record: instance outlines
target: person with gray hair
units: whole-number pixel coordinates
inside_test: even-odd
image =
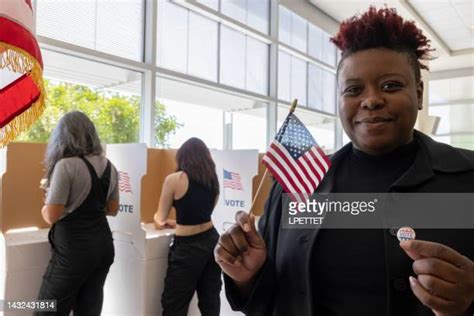
[[[52,133],[45,154],[46,178],[42,185],[46,193],[45,204],[41,211],[43,219],[52,226],[49,232],[49,239],[52,249],[52,256],[43,278],[38,298],[42,300],[56,300],[57,311],[54,315],[68,315],[72,309],[75,315],[100,315],[103,301],[103,286],[110,267],[114,259],[114,250],[112,234],[105,215],[115,216],[119,210],[118,175],[116,169],[105,156],[95,126],[83,112],[73,111],[64,115]],[[36,315],[44,315],[48,313],[36,313]]]

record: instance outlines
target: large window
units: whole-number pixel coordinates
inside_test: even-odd
[[[268,72],[269,46],[251,37],[223,25],[221,26],[220,75],[220,82],[224,84],[262,94],[268,94]]]
[[[198,2],[216,11],[220,10],[219,9],[219,0],[196,0],[196,2]]]
[[[282,6],[280,6],[279,11],[279,40],[284,43],[300,51],[305,52],[307,51],[307,21],[302,18],[301,17]]]
[[[330,41],[330,35],[319,28],[311,24],[308,24],[309,28],[308,41],[308,54],[316,59],[322,61],[331,66],[335,66],[336,62],[336,48]]]
[[[247,98],[179,81],[162,78],[157,78],[157,88],[156,92],[157,102],[166,108],[166,119],[177,128],[168,134],[165,140],[158,145],[162,147],[178,148],[188,139],[192,137],[201,138],[209,148],[221,149],[225,148],[244,149],[257,149],[264,151],[266,147],[266,126],[267,104]],[[227,145],[224,137],[227,133],[229,139]]]
[[[262,33],[268,34],[269,30],[269,22],[270,0],[220,0],[221,9],[221,13],[230,17]],[[209,2],[209,6],[214,8],[216,10],[216,2]]]
[[[307,105],[307,64],[305,61],[291,55],[282,51],[281,50],[279,55],[278,94],[279,99],[283,100],[290,101],[296,98],[299,104],[305,106]]]
[[[235,29],[193,12],[189,9],[167,0],[159,1],[158,12],[158,65],[167,68],[241,89],[262,94],[268,94],[269,45],[241,32]],[[253,4],[242,1],[222,1],[221,6],[223,11],[235,19],[255,26],[268,25],[268,20],[264,23],[259,13],[263,7],[268,6],[265,1],[257,1]],[[215,2],[205,2],[201,3],[214,8]],[[256,10],[253,14],[249,14],[247,6]],[[219,81],[217,72],[219,66]]]
[[[144,0],[129,0],[125,1],[105,0],[68,1],[36,0],[36,30],[38,34],[58,40],[119,56],[135,60],[143,60],[143,44]]]
[[[231,112],[232,126],[232,149],[257,149],[261,152],[266,152],[267,148],[266,138],[267,104],[260,102],[255,102],[252,107],[253,108],[236,110]]]
[[[336,83],[335,70],[337,56],[335,47],[330,41],[330,35],[283,6],[279,5],[279,41],[289,46],[279,50],[278,69],[278,96],[280,100],[290,101],[296,98],[299,104],[332,115],[336,115]]]
[[[310,23],[298,15],[281,5],[279,7],[279,41],[301,52],[306,53],[312,57],[331,66],[335,66],[336,60],[336,48],[330,41],[330,35],[318,27]]]
[[[217,35],[218,29],[218,23],[205,17],[169,1],[158,1],[158,21],[157,42],[158,48],[157,52],[158,56],[157,63],[160,66],[213,81],[217,81],[217,48],[218,40]]]
[[[199,0],[196,1],[216,11],[219,11],[219,2],[220,4],[220,12],[225,15],[258,31],[267,34],[269,33],[270,9],[270,0]]]
[[[163,147],[178,148],[188,139],[192,137],[197,137],[203,140],[209,148],[219,149],[223,149],[223,117],[224,113],[220,99],[222,100],[225,95],[221,93],[194,85],[178,81],[161,78],[157,78],[156,94],[157,102],[165,106],[169,118],[175,122],[177,128],[173,132],[169,133],[162,144],[157,144]]]
[[[42,41],[50,102],[69,104],[61,112],[47,113],[52,125],[65,110],[80,109],[92,117],[106,142],[133,142],[144,141],[155,146],[177,148],[187,139],[194,136],[201,138],[212,148],[258,149],[263,152],[272,136],[266,134],[274,128],[280,115],[278,104],[284,108],[297,97],[300,110],[310,128],[323,136],[322,144],[330,151],[334,146],[336,104],[335,83],[336,50],[329,40],[330,35],[289,9],[270,0],[202,0],[190,1],[168,0],[70,0],[33,0],[37,10],[36,29]],[[278,22],[279,38],[270,33],[270,26]],[[275,4],[279,9],[277,16],[271,16],[271,8]],[[156,54],[144,51],[144,47],[156,47]],[[64,91],[78,98],[63,97]],[[13,80],[9,78],[1,80],[0,85]],[[146,117],[151,112],[155,113],[154,118]],[[273,47],[278,51],[276,55],[271,54]],[[47,111],[52,111],[56,105],[52,105]],[[156,21],[148,20],[155,15]],[[156,12],[147,12],[152,7]]]
[[[292,81],[291,90],[291,100],[297,98],[300,105],[307,105],[307,97],[306,93],[307,89],[307,63],[297,58],[293,57],[291,59],[291,83]]]
[[[217,80],[217,23],[191,11],[189,14],[189,26],[188,65],[188,74],[215,81]]]
[[[472,88],[474,80],[474,76],[465,76],[446,79],[435,80],[429,81],[429,103],[428,110],[430,116],[436,116],[440,119],[434,136],[436,140],[450,144],[454,146],[474,150],[474,105],[473,101],[474,93]]]
[[[246,42],[247,36],[239,32],[224,26],[221,27],[221,59],[220,78],[222,83],[239,88],[245,89],[246,83]]]
[[[334,74],[327,71],[318,66],[309,63],[308,68],[308,106],[315,109],[332,114],[336,114],[336,78]]]
[[[439,141],[447,143],[456,147],[460,147],[474,150],[474,104],[456,104],[454,105],[438,105],[429,107],[429,115],[439,117],[440,119],[438,127],[434,136]]]
[[[77,110],[84,112],[94,123],[101,139],[105,143],[125,143],[138,142],[139,136],[141,95],[141,73],[88,60],[46,50],[42,50],[44,63],[44,75],[46,79],[47,98],[45,112],[29,131],[22,134],[17,140],[41,142],[46,142],[49,138],[51,132],[63,115],[68,111]]]

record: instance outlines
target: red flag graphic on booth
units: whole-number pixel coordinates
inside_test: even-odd
[[[119,181],[119,190],[120,192],[124,192],[133,193],[132,190],[130,182],[130,177],[127,172],[118,171]]]

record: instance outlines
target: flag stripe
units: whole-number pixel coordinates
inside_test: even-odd
[[[120,171],[118,172],[119,180],[119,191],[124,192],[133,193],[132,190],[130,182],[130,178],[127,172]]]
[[[323,171],[317,162],[316,162],[314,157],[312,156],[311,151],[308,151],[303,157],[308,163],[317,177],[318,177],[319,181],[321,181],[324,176],[324,172]]]
[[[40,91],[29,75],[23,75],[22,77],[10,84],[3,89],[0,89],[0,105],[1,103],[0,112],[0,128],[2,128],[13,120],[18,115],[27,110],[33,103],[37,101],[40,95]],[[21,103],[21,107],[17,105]]]
[[[303,202],[299,193],[297,193],[291,185],[291,184],[286,177],[285,173],[280,170],[276,165],[273,160],[271,160],[266,154],[262,159],[263,163],[265,164],[272,174],[278,181],[279,183],[283,188],[285,192],[289,194],[291,199],[298,202]]]
[[[328,171],[331,165],[331,161],[330,159],[324,152],[321,148],[318,148],[318,151],[326,163],[328,169],[327,169]]]
[[[284,192],[292,192],[293,190],[290,183],[287,180],[285,176],[275,165],[272,160],[267,160],[269,161],[263,161],[268,169],[277,180],[284,190]],[[267,158],[265,156],[263,159]]]
[[[310,150],[309,153],[322,172],[324,174],[326,170],[326,168],[321,161],[319,155],[316,154],[317,152],[318,151]]]
[[[26,1],[12,0],[1,0],[2,4],[0,7],[0,15],[2,15],[17,23],[22,26],[26,29],[32,34],[34,34],[33,29],[33,13],[31,8]]]
[[[5,18],[0,14],[0,42],[5,42],[13,46],[20,48],[24,50],[35,58],[43,68],[43,63],[40,50],[37,42],[33,34],[19,24],[9,19]]]
[[[234,184],[225,183],[224,187],[227,188],[229,188],[239,190],[243,190],[243,188],[241,186]]]
[[[291,177],[291,175],[287,173],[285,169],[281,164],[274,156],[272,152],[267,152],[267,155],[269,159],[268,161],[270,162],[276,171],[279,171],[280,177],[285,180],[286,185],[289,189],[288,192],[297,192],[296,185]]]
[[[239,173],[234,172],[223,169],[224,172],[223,177],[223,185],[224,189],[226,188],[243,191],[243,187],[241,182],[241,178]]]
[[[294,187],[299,189],[300,190],[296,192],[306,192],[306,190],[303,185],[298,179],[296,175],[291,168],[285,161],[283,157],[277,152],[275,150],[273,147],[270,147],[268,151],[275,159],[277,159],[281,166],[281,170],[283,171],[291,178],[293,186]]]
[[[33,9],[32,5],[31,0],[25,0],[26,3],[30,9],[30,10],[34,10]]]
[[[296,192],[292,184],[288,179],[279,166],[277,166],[277,162],[271,159],[269,154],[267,151],[267,155],[265,155],[262,159],[262,161],[266,164],[268,169],[270,169],[270,171],[273,171],[272,174],[279,182],[285,190],[287,192]]]
[[[325,169],[326,173],[329,169],[330,162],[324,152],[318,147],[319,148],[313,148],[313,152],[317,153],[319,160],[323,165]]]
[[[224,188],[229,188],[239,190],[243,190],[243,187],[239,185],[236,184],[228,183],[225,182],[224,184]]]
[[[312,172],[311,168],[307,163],[303,156],[297,161],[297,162],[312,181],[313,185],[314,188],[318,188],[316,187],[318,186],[320,181],[318,177]]]
[[[306,201],[305,200],[304,194],[300,193],[290,193],[290,198],[291,196],[293,201],[297,200],[295,201],[299,203]]]
[[[285,161],[299,180],[299,182],[303,184],[306,190],[306,191],[303,192],[312,192],[314,189],[312,184],[308,181],[307,177],[303,172],[299,166],[291,156],[290,158],[288,153],[280,144],[276,142],[272,142],[271,147],[275,149]]]

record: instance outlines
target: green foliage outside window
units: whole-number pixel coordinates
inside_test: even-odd
[[[97,91],[85,86],[66,83],[56,84],[46,81],[46,87],[47,95],[46,108],[42,116],[29,130],[18,137],[16,141],[39,142],[47,142],[52,131],[61,117],[67,112],[74,110],[82,111],[90,117],[97,129],[103,143],[137,143],[140,123],[140,98],[136,96],[125,96],[114,93]],[[158,147],[169,147],[168,137],[183,125],[177,121],[175,116],[167,115],[165,105],[157,101],[155,105],[155,139]]]

